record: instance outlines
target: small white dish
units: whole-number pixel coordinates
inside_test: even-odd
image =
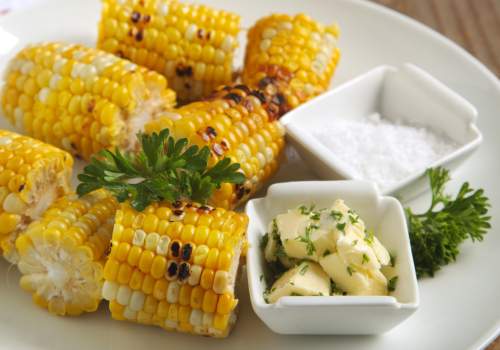
[[[246,206],[245,210],[250,219],[247,233],[250,247],[247,254],[247,272],[251,303],[256,314],[272,331],[283,334],[380,334],[388,331],[403,321],[416,311],[419,304],[419,294],[407,228],[403,209],[399,201],[391,197],[382,196],[373,183],[362,181],[310,181],[306,182],[292,182],[275,184],[269,187],[266,197],[250,200]],[[337,198],[343,198],[347,205],[356,211],[385,247],[396,256],[395,272],[398,277],[396,290],[388,296],[289,296],[283,297],[273,304],[266,304],[263,294],[267,286],[263,277],[266,266],[260,244],[261,238],[266,232],[268,223],[277,215],[302,204],[316,204],[317,208],[330,207]]]
[[[389,66],[380,66],[314,99],[284,116],[281,121],[285,127],[288,138],[302,157],[320,177],[328,180],[339,179],[357,179],[346,164],[312,134],[313,130],[320,130],[328,118],[347,118],[355,120],[378,113],[385,119],[402,122],[406,124],[425,126],[439,134],[444,134],[458,145],[452,152],[432,163],[428,167],[443,166],[452,170],[465,160],[481,144],[482,136],[475,124],[477,117],[477,111],[469,102],[442,83],[415,65],[407,63],[400,68]],[[420,170],[383,189],[384,194],[396,195],[401,198],[409,199],[420,193],[426,188],[425,169]]]

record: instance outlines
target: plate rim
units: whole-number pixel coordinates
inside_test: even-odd
[[[500,77],[498,77],[483,63],[464,48],[436,30],[417,20],[403,13],[399,12],[384,5],[367,0],[334,0],[338,2],[357,6],[371,10],[387,16],[401,24],[407,25],[424,34],[428,37],[436,40],[442,45],[446,46],[455,55],[460,56],[473,66],[478,69],[481,78],[486,78],[493,90],[492,93],[500,98]],[[27,8],[12,11],[0,17],[0,25],[15,18],[20,18],[26,14],[34,15],[37,10],[48,4],[60,4],[65,7],[69,5],[73,2],[79,2],[84,0],[73,0],[65,1],[64,5],[56,0],[41,0],[34,5]],[[490,345],[496,338],[500,336],[500,319],[497,319],[497,323],[482,333],[470,347],[472,349],[483,349]],[[99,2],[101,0],[91,0]],[[185,0],[189,2],[194,0]],[[0,75],[4,72],[1,70]]]

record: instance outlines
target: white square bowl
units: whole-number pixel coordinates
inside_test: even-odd
[[[282,334],[380,334],[388,331],[403,321],[416,311],[419,303],[419,293],[404,212],[400,203],[395,198],[382,196],[374,184],[362,181],[307,181],[275,184],[269,187],[266,197],[250,200],[247,204],[245,210],[250,219],[248,230],[249,249],[247,255],[247,273],[252,307],[260,319],[273,331]],[[396,290],[389,296],[289,296],[283,297],[273,304],[266,303],[263,294],[267,286],[265,280],[261,277],[266,269],[266,265],[260,243],[262,237],[266,232],[268,223],[277,215],[302,204],[316,204],[317,208],[330,207],[337,198],[343,198],[347,205],[357,212],[364,221],[367,228],[371,229],[390,253],[396,256],[395,268],[398,279]]]
[[[312,135],[312,130],[321,130],[322,126],[328,118],[337,118],[360,119],[378,112],[385,119],[396,120],[411,124],[422,125],[447,136],[459,145],[453,152],[432,163],[428,167],[443,166],[453,170],[468,157],[481,144],[482,136],[475,124],[477,117],[477,111],[469,102],[429,74],[413,64],[406,64],[400,68],[388,66],[380,66],[316,98],[285,115],[280,121],[286,129],[287,137],[294,147],[317,175],[326,180],[343,179],[356,179],[347,166],[335,154]],[[398,196],[403,199],[409,199],[422,192],[426,189],[425,169],[420,169],[392,186],[382,189],[382,193]]]

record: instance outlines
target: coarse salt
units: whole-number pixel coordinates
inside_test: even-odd
[[[329,149],[333,152],[355,179],[362,179],[376,182],[382,190],[389,188],[410,175],[427,168],[434,162],[456,149],[458,145],[445,135],[439,134],[425,127],[401,123],[382,118],[377,113],[363,118],[354,120],[337,118],[329,121],[319,130],[314,131],[313,135]]]

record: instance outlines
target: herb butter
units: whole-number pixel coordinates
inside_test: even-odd
[[[287,212],[276,216],[269,225],[268,230],[263,242],[264,256],[274,274],[272,286],[266,291],[266,301],[274,302],[284,295],[329,295],[333,294],[362,295],[387,295],[389,282],[382,272],[382,268],[391,264],[391,257],[387,250],[375,236],[367,231],[361,218],[339,198],[329,209],[316,209],[312,206],[300,206]],[[301,274],[305,267],[307,272]]]

